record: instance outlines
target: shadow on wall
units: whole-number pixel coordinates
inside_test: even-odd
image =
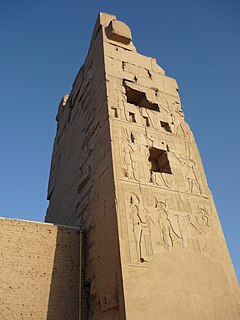
[[[53,265],[52,276],[50,289],[48,307],[47,320],[76,320],[79,316],[79,276],[80,254],[80,241],[79,232],[77,229],[58,226],[55,255]]]

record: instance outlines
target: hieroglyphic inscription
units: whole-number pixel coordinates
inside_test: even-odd
[[[191,204],[187,198],[183,199],[180,195],[174,194],[163,197],[156,195],[151,195],[151,201],[149,201],[149,195],[145,195],[140,192],[124,192],[126,209],[129,247],[130,263],[144,263],[150,261],[152,256],[161,252],[161,250],[173,250],[180,247],[193,250],[199,252],[203,251],[206,246],[205,236],[209,233],[211,226],[212,213],[210,207],[196,203]],[[144,198],[148,198],[147,202]]]
[[[203,195],[206,194],[204,183],[205,179],[199,169],[189,145],[186,143],[182,143],[176,149],[171,142],[171,146],[163,141],[160,143],[155,141],[159,141],[159,134],[145,135],[140,131],[136,134],[125,127],[121,127],[120,131],[119,147],[121,151],[120,157],[122,164],[122,176],[128,179],[153,184],[168,189],[176,190],[188,193]],[[169,163],[169,169],[167,170],[159,168],[159,170],[153,168],[151,161],[153,160],[161,166],[163,154]],[[152,159],[151,154],[152,149],[157,149],[162,150],[162,156],[156,159]],[[152,146],[157,146],[153,148]]]

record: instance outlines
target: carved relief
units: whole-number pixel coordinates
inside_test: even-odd
[[[177,189],[181,189],[185,188],[185,183],[183,175],[181,169],[177,168],[173,168],[174,179],[175,185]]]
[[[168,154],[170,165],[172,166],[174,185],[171,186],[176,188],[175,189],[196,194],[203,194],[204,192],[197,168],[197,165],[190,152],[190,148],[188,144],[185,144],[185,150],[180,154],[176,154],[173,152],[169,152]]]
[[[203,222],[197,217],[199,216],[194,214],[190,214],[185,211],[177,211],[179,212],[169,210],[165,204],[164,214],[163,216],[164,222],[162,228],[163,237],[167,238],[167,243],[165,240],[165,250],[166,248],[166,242],[168,251],[170,246],[175,247],[179,246],[188,249],[190,249],[201,252],[201,243],[199,237],[202,233],[204,226],[198,224]],[[197,229],[197,234],[192,231],[196,231]],[[194,230],[191,229],[194,227]]]
[[[152,239],[154,247],[155,249],[155,246],[163,245],[165,249],[170,250],[171,250],[175,243],[179,243],[180,236],[179,235],[177,231],[179,229],[175,220],[173,224],[173,218],[171,222],[171,219],[169,213],[167,210],[165,202],[156,200],[155,198],[155,208],[153,209],[152,210],[150,219],[152,224]]]
[[[204,206],[195,204],[193,211],[187,198],[183,200],[181,196],[174,195],[161,200],[156,196],[151,196],[152,201],[146,194],[147,202],[143,201],[145,194],[128,193],[124,196],[128,202],[127,211],[127,219],[130,259],[131,263],[140,263],[149,262],[152,256],[164,250],[170,251],[181,247],[190,250],[200,252],[204,250],[207,244],[207,234],[210,230],[211,224],[211,212]]]
[[[184,169],[183,168],[185,178],[187,179],[188,187],[187,191],[192,193],[199,194],[203,194],[203,190],[199,182],[199,180],[196,169],[196,165],[195,161],[191,158],[184,155],[181,155],[181,163]]]
[[[148,214],[147,210],[143,207],[138,196],[136,194],[132,193],[130,197],[130,203],[128,213],[129,221],[128,225],[129,229],[129,238],[130,250],[131,262],[148,262],[149,258],[152,254],[151,240],[150,231],[150,226]]]
[[[122,171],[124,177],[130,180],[140,181],[154,184],[164,188],[188,192],[190,193],[203,195],[204,191],[201,177],[195,161],[191,155],[189,145],[185,143],[181,144],[178,151],[181,154],[176,154],[170,149],[168,144],[162,142],[162,147],[158,148],[149,146],[160,144],[155,143],[155,140],[150,139],[148,135],[144,135],[144,140],[139,138],[142,142],[136,141],[136,134],[129,131],[125,128],[121,127],[120,147],[121,151]],[[142,132],[139,136],[143,136]]]
[[[210,217],[209,213],[205,208],[198,206],[196,213],[193,216],[189,215],[189,222],[194,229],[200,234],[201,234],[207,231],[207,228],[210,227]]]
[[[207,244],[207,234],[212,223],[207,208],[188,198],[187,194],[191,197],[204,195],[203,179],[199,168],[202,164],[194,160],[189,140],[193,137],[190,129],[184,121],[184,117],[179,101],[168,101],[160,105],[160,110],[166,111],[171,118],[164,116],[159,116],[159,112],[144,108],[137,108],[124,103],[126,119],[128,128],[121,128],[121,137],[119,141],[119,148],[121,152],[122,173],[125,178],[142,184],[136,192],[124,192],[125,196],[126,217],[120,219],[124,221],[125,234],[129,247],[129,261],[134,264],[147,265],[153,255],[158,254],[164,250],[170,251],[182,248],[201,252]],[[153,201],[145,202],[145,195],[141,188],[145,184],[157,191],[157,186],[169,191],[164,194],[162,189],[160,194],[161,198],[157,195],[146,196]],[[184,192],[185,196],[181,197],[180,192]],[[142,123],[145,128],[140,127]]]
[[[140,150],[140,148],[138,145],[134,144],[134,139],[130,136],[130,138],[126,128],[122,128],[121,143],[122,158],[123,164],[123,172],[125,177],[129,179],[138,180],[137,177],[137,156]]]
[[[168,174],[161,173],[155,172],[150,169],[150,175],[149,182],[154,184],[155,185],[167,188],[171,188],[173,187],[173,183],[172,176]]]

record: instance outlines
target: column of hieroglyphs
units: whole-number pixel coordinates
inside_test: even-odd
[[[54,147],[49,185],[49,205],[46,220],[61,223],[80,226],[85,230],[85,243],[86,262],[84,291],[88,306],[83,313],[83,319],[126,319],[130,320],[153,319],[221,319],[235,319],[239,316],[238,287],[226,246],[193,136],[183,117],[176,81],[166,76],[163,69],[158,66],[155,60],[138,54],[133,44],[129,28],[113,16],[101,13],[95,27],[87,58],[75,80],[70,95],[61,102],[57,116],[58,126]]]
[[[156,64],[156,60],[138,54],[132,43],[131,32],[127,25],[114,19],[105,29],[104,44],[108,102],[109,108],[115,184],[117,191],[117,209],[125,302],[127,319],[233,319],[239,319],[239,293],[238,286],[223,236],[196,144],[192,132],[184,119],[176,81],[166,76],[164,70]]]

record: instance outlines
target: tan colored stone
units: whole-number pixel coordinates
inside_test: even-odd
[[[152,60],[152,71],[155,72],[162,74],[165,74],[164,68],[163,70],[157,63],[156,59],[154,57]]]
[[[79,310],[78,304],[79,294],[79,280],[80,244],[79,233],[77,229],[67,227],[13,219],[0,219],[0,253],[1,261],[0,284],[0,319],[5,320],[46,320],[65,319],[74,320],[78,318]]]
[[[204,319],[231,320],[239,319],[239,289],[210,191],[208,187],[201,160],[192,132],[184,119],[176,80],[166,76],[164,71],[153,58],[143,56],[136,52],[131,40],[131,33],[126,25],[116,20],[115,16],[100,14],[96,24],[87,58],[75,81],[64,110],[65,116],[58,117],[60,123],[55,140],[49,184],[51,192],[46,221],[81,227],[85,233],[85,247],[86,257],[84,294],[82,314],[83,319],[172,320],[200,320]]]
[[[130,43],[132,40],[131,30],[129,28],[126,24],[120,21],[114,20],[112,20],[106,29],[106,33],[108,38],[117,42],[121,42],[125,44],[130,44]]]

